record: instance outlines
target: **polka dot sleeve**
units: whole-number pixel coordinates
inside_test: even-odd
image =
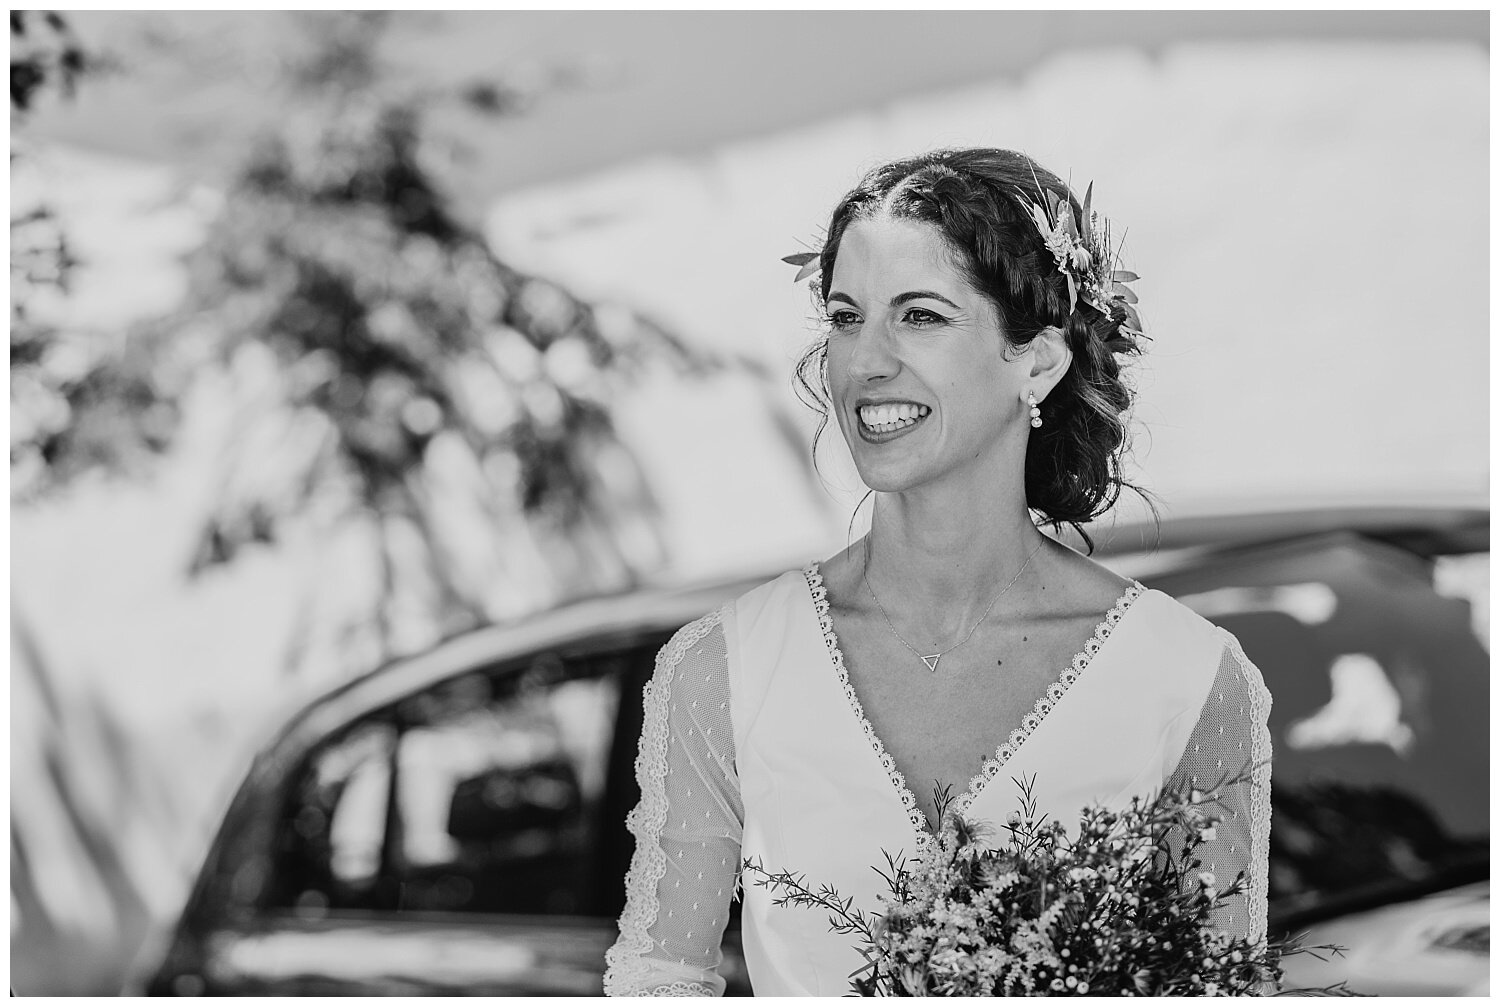
[[[626,821],[637,843],[626,881],[627,902],[619,923],[620,937],[606,955],[605,991],[607,995],[722,995],[725,983],[716,971],[721,961],[720,943],[737,881],[743,813],[735,767],[726,646],[721,610],[682,628],[662,650],[644,694],[645,714],[636,769],[643,797]]]
[[[1234,636],[1220,630],[1225,643],[1216,677],[1169,785],[1219,791],[1218,806],[1212,810],[1221,817],[1213,838],[1201,844],[1196,853],[1220,890],[1244,872],[1243,892],[1226,899],[1214,915],[1213,924],[1237,936],[1265,937],[1267,925],[1267,887],[1270,823],[1271,742],[1267,725],[1271,699],[1257,668],[1247,659]],[[1239,779],[1232,786],[1218,786],[1226,779]]]

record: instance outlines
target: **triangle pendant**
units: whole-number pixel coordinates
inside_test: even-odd
[[[935,672],[939,661],[942,655],[942,653],[925,656],[920,658],[929,671]]]

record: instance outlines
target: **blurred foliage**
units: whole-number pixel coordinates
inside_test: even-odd
[[[499,536],[513,550],[519,534],[530,540],[560,585],[537,584],[539,597],[627,584],[642,563],[659,561],[660,543],[633,556],[619,545],[631,532],[653,529],[654,500],[610,421],[610,408],[625,383],[653,360],[700,371],[719,366],[651,323],[628,313],[600,311],[551,281],[529,276],[496,258],[479,234],[454,215],[423,157],[423,116],[438,102],[467,100],[482,111],[504,111],[503,88],[466,86],[455,94],[395,84],[381,69],[379,51],[387,14],[308,14],[299,21],[304,54],[289,66],[287,111],[279,128],[256,144],[230,183],[202,247],[189,258],[190,296],[173,330],[198,335],[209,358],[236,373],[246,404],[225,462],[223,484],[192,563],[196,572],[229,561],[251,543],[276,541],[290,522],[313,514],[319,522],[370,520],[385,582],[372,615],[383,654],[394,650],[387,609],[398,592],[425,583],[424,605],[444,634],[483,621],[488,614],[486,591],[515,572],[483,537]],[[442,516],[454,492],[466,494],[478,515],[462,533]]]
[[[89,66],[90,60],[60,13],[11,10],[10,15],[11,55],[11,94],[13,114],[29,112],[39,91],[53,83],[70,97],[77,80]]]
[[[432,111],[464,108],[476,117],[511,114],[524,103],[503,81],[468,81],[442,86],[405,82],[383,59],[391,14],[342,12],[297,14],[279,56],[278,117],[231,172],[202,244],[188,259],[189,292],[182,311],[116,341],[68,339],[50,328],[14,324],[23,314],[13,297],[13,480],[31,495],[65,483],[81,472],[144,458],[169,446],[192,382],[207,374],[226,375],[224,407],[234,412],[213,498],[189,565],[195,575],[234,560],[246,547],[363,523],[381,578],[367,621],[347,631],[375,633],[377,657],[403,649],[392,628],[399,594],[426,615],[434,635],[446,635],[496,616],[495,588],[529,581],[537,603],[630,583],[664,558],[656,502],[635,460],[616,435],[610,410],[649,367],[701,375],[734,368],[766,377],[750,364],[697,351],[639,313],[592,303],[497,258],[440,187],[425,127]],[[64,247],[55,283],[66,285]]]
[[[11,281],[11,451],[13,499],[27,500],[88,470],[129,470],[139,458],[165,449],[175,418],[175,404],[161,388],[152,365],[153,352],[140,334],[82,332],[58,323],[57,305],[69,293],[71,276],[79,263],[55,209],[15,184],[15,176],[33,168],[16,132],[44,95],[71,98],[80,78],[107,70],[111,64],[101,56],[86,52],[61,14],[54,12],[10,12],[12,128]]]

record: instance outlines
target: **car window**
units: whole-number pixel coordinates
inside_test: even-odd
[[[600,914],[602,889],[616,887],[617,835],[608,817],[621,799],[605,792],[618,783],[610,765],[622,695],[639,706],[639,684],[649,672],[653,648],[634,648],[578,661],[542,653],[521,668],[461,674],[363,717],[313,751],[293,785],[282,822],[273,903],[311,917],[335,910],[425,913]]]
[[[280,858],[279,886],[298,908],[313,913],[335,905],[356,904],[373,900],[372,888],[378,880],[389,778],[390,755],[397,734],[389,724],[369,721],[358,725],[315,755],[302,777],[297,800],[281,824],[281,844],[288,853]]]
[[[1474,611],[1487,595],[1488,556],[1456,558],[1436,563],[1386,544],[1351,536],[1332,537],[1228,556],[1157,579],[1157,585],[1236,634],[1273,695],[1270,723],[1273,738],[1271,899],[1287,911],[1395,883],[1419,884],[1487,861],[1489,805],[1488,751],[1489,661],[1485,620]]]

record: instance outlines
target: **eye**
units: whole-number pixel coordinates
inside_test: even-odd
[[[919,328],[929,327],[946,323],[947,319],[928,309],[917,307],[912,307],[905,313],[904,320],[909,324]]]
[[[826,317],[827,322],[836,330],[846,329],[858,324],[859,318],[856,312],[845,309],[831,311]]]

